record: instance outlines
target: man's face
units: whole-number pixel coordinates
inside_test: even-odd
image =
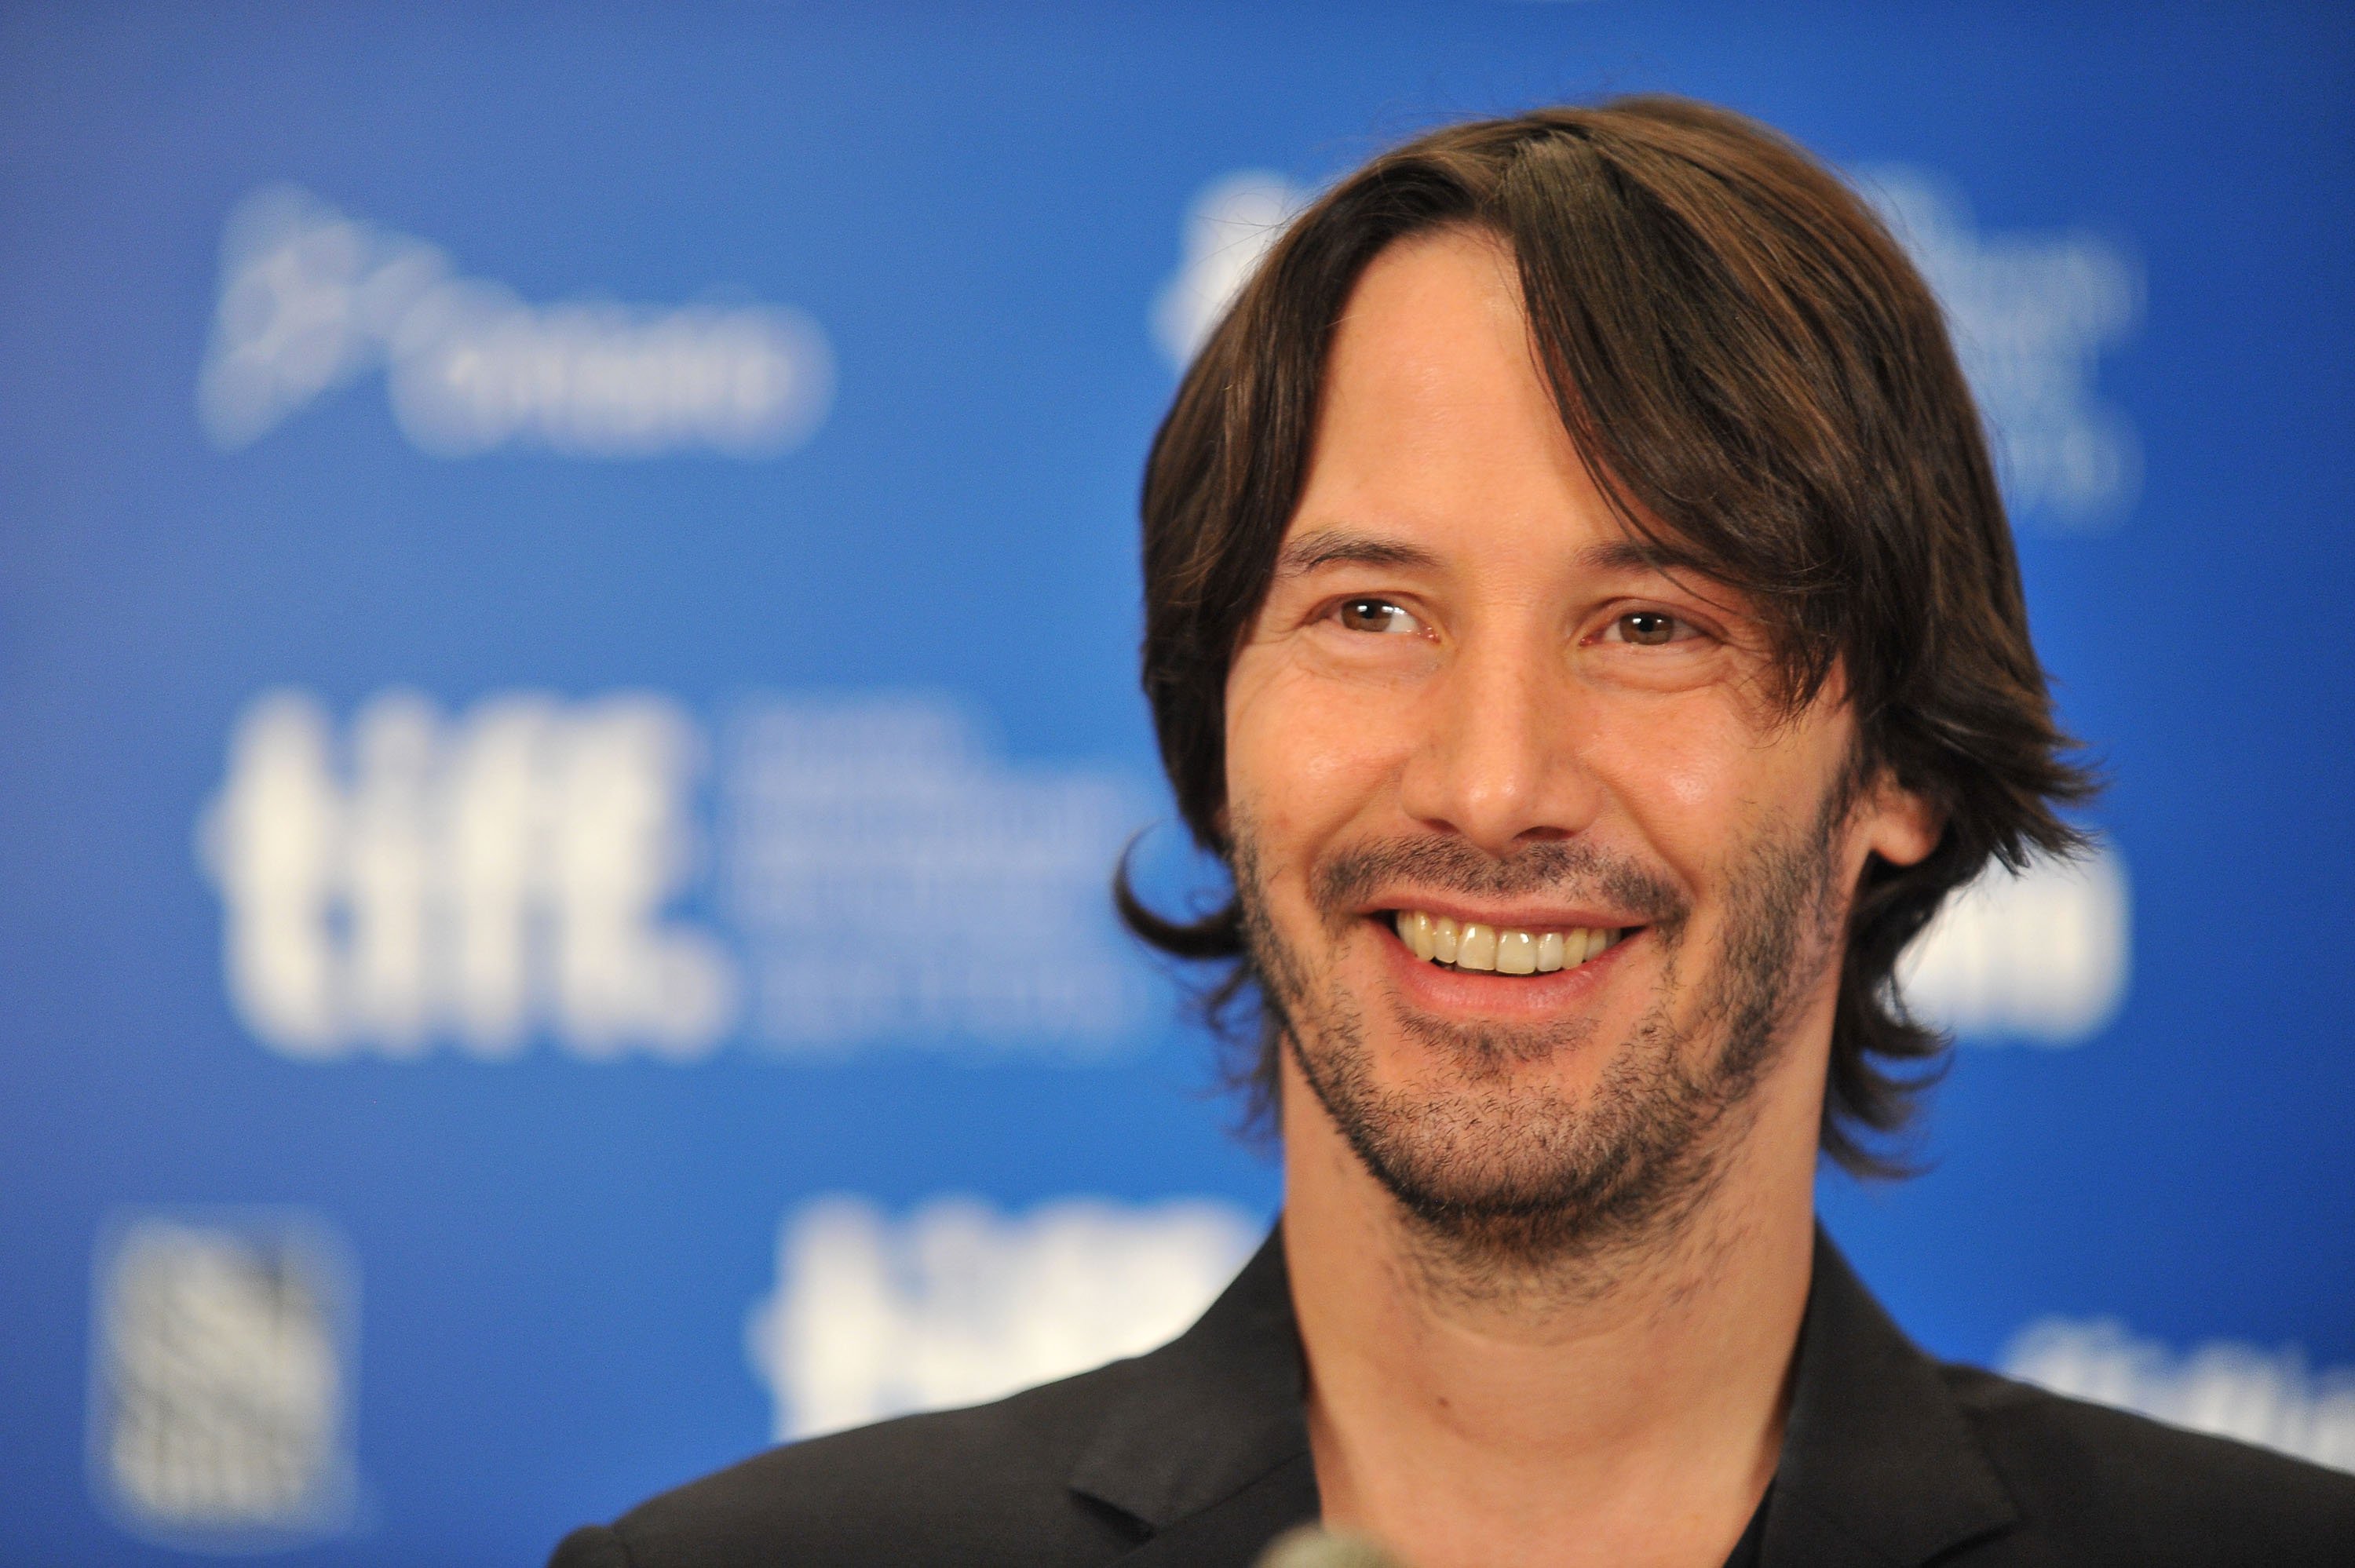
[[[1649,565],[1584,471],[1533,365],[1510,254],[1494,239],[1453,230],[1393,245],[1363,275],[1332,343],[1312,465],[1264,608],[1232,667],[1227,694],[1229,826],[1253,953],[1295,1050],[1289,1065],[1378,1179],[1432,1227],[1497,1247],[1553,1251],[1600,1244],[1671,1219],[1707,1181],[1764,1081],[1780,1073],[1811,1075],[1818,1098],[1848,895],[1869,853],[1908,863],[1935,842],[1918,802],[1879,786],[1849,787],[1854,726],[1838,683],[1795,717],[1776,706],[1764,629],[1729,589]]]

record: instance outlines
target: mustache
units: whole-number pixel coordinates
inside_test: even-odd
[[[1669,879],[1638,861],[1582,840],[1546,841],[1530,844],[1504,858],[1493,856],[1459,839],[1432,836],[1375,841],[1335,852],[1317,865],[1309,879],[1311,895],[1328,925],[1340,926],[1377,890],[1397,883],[1475,898],[1507,898],[1549,894],[1595,899],[1672,934],[1690,914],[1690,900]]]

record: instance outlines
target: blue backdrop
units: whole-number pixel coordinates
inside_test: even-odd
[[[2355,1075],[2338,996],[2350,902],[2355,382],[2355,37],[2339,6],[1480,5],[1359,6],[41,6],[0,16],[0,1491],[23,1559],[101,1563],[275,1549],[295,1563],[533,1563],[561,1531],[784,1436],[996,1391],[1169,1332],[1213,1287],[1278,1197],[1273,1164],[1237,1140],[1170,980],[1112,929],[1103,879],[1124,836],[1168,814],[1135,684],[1135,487],[1182,355],[1288,206],[1389,141],[1450,115],[1660,87],[1756,112],[1833,159],[1894,217],[1946,299],[2007,462],[2036,629],[2067,717],[2114,775],[2094,864],[1976,889],[1908,982],[1966,1034],[1913,1183],[1869,1192],[1827,1178],[1828,1223],[1904,1323],[1933,1348],[2355,1467]],[[1146,842],[1152,883],[1174,896],[1199,871],[1166,826]]]

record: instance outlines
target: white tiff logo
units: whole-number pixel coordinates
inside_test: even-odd
[[[2328,1467],[2355,1473],[2355,1367],[2312,1371],[2295,1347],[2273,1353],[2248,1344],[2217,1340],[2181,1357],[2157,1341],[2138,1337],[2115,1319],[2082,1321],[2048,1318],[2023,1330],[2004,1353],[2003,1372],[2062,1394],[2116,1406],[2179,1425],[2275,1449]]]
[[[1006,1215],[976,1199],[940,1198],[895,1223],[864,1200],[847,1196],[817,1200],[788,1217],[778,1234],[778,1290],[756,1308],[748,1325],[747,1348],[754,1369],[773,1392],[778,1440],[812,1436],[911,1412],[982,1402],[1148,1350],[1183,1331],[1217,1295],[1248,1255],[1260,1228],[1231,1205],[1200,1199],[1139,1208],[1091,1198],[1064,1199],[1021,1216]]]
[[[1905,952],[1896,973],[1903,995],[1914,1011],[1976,1044],[2014,1042],[2057,1048],[2081,1044],[2103,1032],[2122,1007],[2130,981],[2132,908],[2126,866],[2115,850],[2101,842],[2077,861],[2036,860],[2016,874],[1998,864],[1951,895],[1928,927]]]
[[[664,909],[687,881],[695,847],[684,800],[702,755],[700,732],[666,700],[642,694],[571,705],[532,694],[499,697],[452,723],[421,695],[394,691],[375,698],[354,718],[346,755],[319,704],[303,693],[279,692],[255,701],[235,729],[227,780],[199,826],[200,856],[221,892],[228,991],[245,1024],[263,1042],[296,1058],[328,1059],[365,1047],[406,1057],[445,1037],[486,1058],[513,1054],[542,1028],[577,1054],[609,1057],[634,1046],[676,1058],[702,1054],[733,1027],[738,984],[731,959],[708,933],[666,918]]]

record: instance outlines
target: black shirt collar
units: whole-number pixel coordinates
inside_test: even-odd
[[[1762,1568],[1834,1568],[1842,1564],[1912,1568],[1962,1542],[2007,1528],[2018,1516],[1933,1363],[1894,1326],[1819,1229],[1788,1425],[1765,1523]],[[1126,1388],[1084,1449],[1070,1482],[1073,1490],[1127,1514],[1153,1533],[1124,1564],[1250,1563],[1271,1536],[1319,1512],[1303,1412],[1304,1374],[1279,1225],[1227,1290],[1187,1335],[1124,1369]]]

